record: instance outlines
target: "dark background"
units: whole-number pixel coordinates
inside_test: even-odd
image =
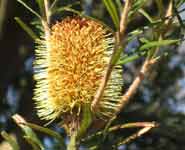
[[[169,47],[168,56],[161,59],[160,63],[153,68],[151,74],[148,79],[145,80],[132,100],[118,117],[117,124],[124,123],[142,121],[154,121],[159,122],[160,126],[138,139],[119,149],[138,150],[185,150],[185,79],[185,55],[184,42],[182,45]],[[34,59],[34,42],[20,27],[15,21],[13,17],[18,16],[27,23],[30,24],[34,16],[14,0],[4,0],[8,3],[3,8],[5,8],[5,13],[0,14],[1,19],[0,26],[0,46],[0,131],[5,130],[11,133],[15,133],[21,145],[22,149],[28,150],[29,148],[21,138],[21,133],[19,128],[12,121],[11,116],[16,113],[20,114],[27,120],[35,123],[42,124],[36,115],[32,98],[34,83],[32,76],[33,74],[32,63]],[[83,2],[83,9],[85,9],[86,13],[94,16],[99,19],[104,20],[107,24],[112,25],[110,18],[101,2],[97,0],[95,1],[87,0]],[[137,72],[141,64],[141,60],[131,63],[124,66],[124,86],[125,90],[129,86]],[[107,145],[123,134],[128,135],[136,131],[134,130],[124,130],[115,134],[111,134],[108,138]],[[137,22],[129,25],[130,29],[140,26],[146,23],[141,18]],[[46,146],[52,147],[52,144],[48,144],[48,137],[42,137]],[[33,0],[30,4],[33,8],[38,9]],[[155,6],[150,6],[148,10],[155,10]],[[137,46],[137,40],[129,46]],[[53,124],[50,128],[56,128]]]

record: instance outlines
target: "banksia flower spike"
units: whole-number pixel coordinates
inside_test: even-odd
[[[34,94],[34,99],[35,99],[39,117],[45,120],[53,120],[61,116],[72,115],[80,116],[82,108],[90,105],[97,90],[110,60],[112,53],[114,44],[114,39],[108,29],[98,22],[91,19],[76,17],[72,18],[68,17],[62,21],[57,23],[51,27],[51,34],[49,39],[40,40],[36,52],[35,69],[36,73],[34,77],[36,81],[36,88]],[[119,105],[118,101],[121,93],[122,79],[122,67],[116,66],[113,71],[103,96],[99,104],[99,111],[95,112],[97,115],[108,116],[113,115],[117,105]]]

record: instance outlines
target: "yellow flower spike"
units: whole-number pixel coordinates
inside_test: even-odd
[[[50,38],[46,40],[40,40],[38,43],[38,47],[36,51],[36,59],[34,64],[35,72],[36,87],[34,93],[34,97],[39,117],[46,120],[53,120],[59,117],[63,114],[68,114],[76,113],[75,116],[80,114],[81,107],[91,103],[100,83],[107,66],[110,60],[114,40],[108,30],[100,23],[90,19],[77,17],[73,18],[67,18],[60,22],[58,22],[52,26]],[[121,67],[115,67],[113,71],[101,101],[100,102],[100,113],[104,116],[109,116],[114,113],[115,107],[119,104],[118,100],[120,96],[122,83]],[[44,45],[49,45],[49,49]]]

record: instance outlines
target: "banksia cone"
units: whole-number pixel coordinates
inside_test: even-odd
[[[76,116],[80,115],[82,107],[90,105],[97,90],[110,60],[114,40],[108,30],[100,23],[91,19],[75,17],[73,18],[67,18],[60,22],[59,22],[52,26],[51,30],[51,34],[48,39],[40,40],[36,52],[36,58],[34,66],[36,73],[35,72],[36,88],[34,94],[34,99],[35,99],[39,117],[46,120],[53,120],[58,117],[63,116],[75,114]],[[99,104],[99,111],[95,113],[105,116],[109,116],[114,113],[114,111],[119,103],[118,101],[120,96],[122,82],[121,67],[116,66],[113,70],[112,74]]]

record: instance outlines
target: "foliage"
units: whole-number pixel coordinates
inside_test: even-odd
[[[146,149],[150,146],[150,140],[161,138],[155,143],[159,142],[159,146],[156,145],[156,149],[164,149],[164,145],[169,142],[173,149],[183,149],[183,146],[170,142],[175,140],[180,143],[183,138],[168,133],[168,129],[175,129],[174,134],[184,132],[183,121],[184,115],[180,115],[170,111],[165,105],[170,106],[170,100],[161,101],[170,98],[176,99],[176,91],[171,90],[171,85],[174,84],[178,77],[182,75],[178,66],[170,70],[168,64],[173,57],[177,52],[177,44],[181,44],[184,22],[179,14],[180,7],[184,4],[183,0],[174,1],[170,0],[166,3],[160,0],[153,1],[139,0],[134,0],[122,2],[118,0],[114,2],[112,1],[92,2],[92,6],[103,8],[103,12],[101,13],[102,9],[97,8],[96,12],[90,11],[91,16],[86,15],[87,12],[80,11],[89,4],[85,1],[79,2],[61,2],[57,0],[51,1],[49,9],[45,9],[44,0],[38,0],[34,2],[39,5],[32,8],[30,4],[26,1],[19,0],[17,1],[29,10],[32,15],[32,24],[36,21],[39,29],[43,25],[45,34],[47,31],[45,21],[49,26],[60,17],[71,15],[79,15],[85,17],[90,17],[104,24],[111,29],[116,40],[113,57],[110,63],[110,71],[117,64],[124,65],[124,68],[131,67],[135,71],[131,72],[124,71],[124,78],[133,74],[137,74],[138,66],[141,61],[145,61],[140,71],[142,76],[138,75],[131,81],[124,81],[123,96],[118,105],[114,106],[117,110],[114,117],[107,121],[99,120],[92,120],[92,114],[88,113],[89,110],[84,110],[84,113],[81,124],[81,128],[71,138],[71,144],[66,145],[65,139],[58,133],[47,128],[34,124],[26,122],[25,120],[16,122],[23,131],[24,137],[33,149],[44,149],[45,146],[33,130],[41,132],[50,136],[57,140],[56,145],[60,145],[55,149],[64,149],[68,148],[72,145],[71,150],[75,147],[84,147],[88,149],[117,149],[127,143],[149,131],[151,128],[158,127],[149,136],[144,137],[145,143],[142,139],[137,140],[135,144],[142,148],[143,144]],[[32,39],[38,39],[41,32],[36,29],[32,29],[28,24],[23,22],[19,17],[14,18],[20,26],[25,30]],[[16,141],[13,141],[6,132],[2,132],[3,138],[9,142],[15,150],[20,149]],[[132,25],[137,18],[144,20],[145,24]],[[152,14],[149,9],[154,4],[156,7],[156,14]],[[156,123],[150,122],[140,122],[145,120],[150,121],[154,120],[163,125],[159,127]],[[129,105],[125,105],[129,102],[131,97],[138,98]],[[125,130],[126,128],[142,128],[138,131],[134,130]],[[143,76],[148,76],[150,80],[145,80],[142,85]],[[133,144],[128,144],[126,149],[132,149]],[[94,15],[98,12],[104,15],[100,16]],[[135,122],[133,123],[127,123],[123,124],[123,122]],[[163,62],[163,64],[158,66],[157,64]],[[169,74],[176,74],[170,77]],[[139,88],[139,92],[135,91]],[[178,126],[182,123],[182,127]],[[127,83],[130,86],[127,88]],[[99,127],[92,127],[96,125]],[[105,18],[102,17],[106,14]],[[53,18],[50,20],[47,18]],[[122,111],[124,107],[124,113]],[[137,46],[132,46],[134,44]]]

